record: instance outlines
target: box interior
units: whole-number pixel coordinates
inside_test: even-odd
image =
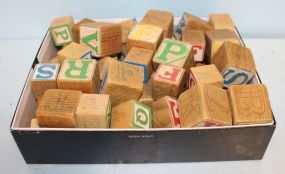
[[[149,131],[172,130],[186,130],[209,129],[230,129],[246,127],[266,126],[275,124],[275,120],[271,123],[263,124],[248,125],[230,126],[211,127],[191,128],[162,128],[140,129],[109,129],[87,128],[30,128],[30,123],[31,119],[35,117],[35,112],[37,108],[37,103],[35,98],[31,89],[31,85],[30,80],[32,77],[34,71],[32,67],[29,73],[28,77],[18,104],[11,126],[11,130],[28,131],[51,131],[55,130],[60,131],[58,130],[65,131],[135,131]],[[43,43],[36,58],[37,58],[39,63],[46,63],[52,58],[56,56],[58,49],[54,46],[49,30],[43,41]],[[95,19],[96,21],[111,22],[115,23],[125,19]],[[257,74],[250,82],[252,84],[262,83],[261,82]],[[178,23],[179,18],[175,18],[174,23],[176,27]],[[237,30],[236,31],[238,36],[240,36]],[[243,46],[245,44],[242,42]]]

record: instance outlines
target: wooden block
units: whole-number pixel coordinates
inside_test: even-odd
[[[108,69],[108,59],[114,59],[111,57],[106,57],[102,58],[97,61],[98,67],[100,78],[100,80],[102,80],[106,77]]]
[[[185,85],[185,70],[182,68],[175,67],[161,64],[155,74],[153,80],[153,97],[156,101],[157,100],[165,96],[170,96],[176,98],[179,96],[183,89]]]
[[[144,71],[144,83],[148,83],[147,82],[151,75],[153,71],[152,62],[152,60],[154,53],[152,50],[148,49],[141,48],[137,47],[132,47],[124,60],[124,62],[141,67],[143,67]]]
[[[143,87],[143,68],[114,60],[110,59],[108,61],[108,73],[106,77],[103,81],[103,85],[101,87],[100,93],[109,94],[110,96],[111,103],[112,107],[119,105],[119,104],[132,99],[139,99],[142,93]]]
[[[178,107],[180,119],[181,127],[202,127],[221,126],[228,125],[226,126],[232,125],[232,118],[230,106],[229,101],[227,94],[225,90],[215,86],[207,84],[197,84],[180,95],[178,101]]]
[[[226,29],[221,29],[223,30],[217,30],[207,31],[206,34],[207,49],[206,52],[207,56],[207,60],[210,64],[211,63],[211,59],[213,56],[225,41],[228,41],[233,43],[240,44],[240,40],[236,33],[234,31]]]
[[[30,128],[39,128],[39,126],[38,122],[36,118],[32,118],[34,119],[31,119]]]
[[[173,13],[171,12],[156,10],[148,10],[144,17],[142,18],[141,23],[142,24],[148,24],[157,26],[163,28],[164,32],[164,38],[172,38],[173,33],[174,19]]]
[[[40,127],[66,128],[72,128],[76,127],[75,111],[82,93],[81,91],[71,90],[54,89],[50,89],[45,92],[45,93],[40,102],[36,111],[36,117],[38,121]]]
[[[233,121],[234,125],[241,125],[256,124],[269,123],[273,123],[273,118],[270,103],[268,94],[266,86],[262,84],[251,84],[249,85],[234,85],[230,87],[228,91],[231,103],[233,114]]]
[[[121,52],[122,30],[120,25],[118,24],[107,23],[99,22],[95,22],[97,23],[92,23],[84,24],[80,25],[80,43],[87,46],[92,50],[93,56],[98,57],[104,57],[113,55],[117,54]]]
[[[206,42],[204,32],[200,30],[183,30],[182,33],[182,41],[191,44],[191,45],[193,49],[194,61],[198,62],[202,62],[204,59],[205,52],[206,48]]]
[[[68,59],[63,62],[57,81],[58,88],[62,89],[66,89],[79,90],[85,93],[97,93],[99,92],[100,82],[99,72],[96,60],[76,60]]]
[[[129,34],[127,43],[128,45],[128,49],[129,51],[131,47],[137,47],[149,49],[156,51],[156,50],[161,42],[163,37],[163,29],[159,27],[151,25],[145,25],[139,24],[141,25],[136,25]]]
[[[142,104],[135,100],[130,100],[128,101],[123,103],[115,107],[113,107],[112,111],[111,124],[111,128],[138,128],[147,129],[152,127],[152,113],[151,108],[143,104]]]
[[[47,89],[56,89],[57,87],[57,78],[60,66],[59,64],[45,63],[41,64],[37,64],[34,69],[34,73],[31,80],[31,87],[34,95],[37,100],[40,100],[44,93]]]
[[[245,84],[249,82],[255,75],[256,73],[256,69],[254,59],[252,53],[250,49],[230,42],[225,42],[222,46],[213,57],[212,59],[212,63],[216,65],[218,69],[222,74],[224,79],[224,87],[228,87],[235,84]]]
[[[139,102],[149,106],[151,107],[152,103],[154,102],[153,95],[153,90],[152,92],[153,86],[153,81],[152,79],[148,79],[150,80],[145,84],[143,86],[143,92],[139,100]]]
[[[57,55],[57,56],[54,57],[49,60],[49,63],[56,63],[60,64],[63,63],[59,61],[64,58],[62,57]]]
[[[57,53],[59,57],[59,61],[62,62],[64,62],[65,59],[91,59],[92,57],[92,51],[87,46],[79,44],[75,42],[73,42],[63,48]]]
[[[109,95],[97,94],[82,94],[81,98],[80,99],[75,113],[77,122],[77,127],[82,128],[109,128],[110,124],[111,110],[110,98]]]
[[[229,29],[235,31],[235,25],[229,14],[225,13],[220,13],[222,14],[213,14],[209,15],[209,22],[214,28],[215,29]]]
[[[205,64],[204,63],[196,62],[194,67],[204,66]]]
[[[202,19],[189,13],[185,12],[180,20],[178,24],[178,26],[175,32],[175,35],[176,39],[181,40],[182,31],[185,30],[200,30],[205,31],[212,30],[214,29],[212,25],[211,25],[206,21]]]
[[[224,84],[224,80],[223,77],[217,68],[214,64],[210,64],[212,65],[208,65],[196,67],[190,68],[190,74],[188,82],[188,87],[190,88],[194,86],[195,84],[200,83],[198,84],[204,83],[216,86],[222,88]]]
[[[127,43],[128,37],[129,34],[135,25],[136,24],[136,20],[135,18],[133,19],[129,19],[121,21],[118,23],[122,28],[122,43]]]
[[[73,25],[72,29],[73,37],[73,41],[77,43],[80,43],[80,25],[85,24],[91,23],[95,23],[96,22],[91,19],[85,18],[81,20],[80,21]]]
[[[162,98],[154,102],[153,102],[152,106],[153,118],[153,128],[179,128],[180,126],[180,120],[178,110],[178,104],[176,99],[168,96],[166,96]]]
[[[63,17],[57,18],[53,20],[50,26],[50,31],[54,44],[57,46],[67,45],[73,41],[72,28],[74,24],[73,17],[71,16],[67,16]]]
[[[128,53],[128,50],[127,43],[123,43],[122,46],[122,50],[121,54],[119,58],[120,61],[124,61],[124,60]]]
[[[188,68],[193,66],[194,64],[194,59],[193,54],[192,47],[190,44],[183,42],[171,39],[164,39],[159,48],[156,52],[153,58],[153,65],[155,70],[157,69],[160,64],[165,64],[181,68],[188,69]]]

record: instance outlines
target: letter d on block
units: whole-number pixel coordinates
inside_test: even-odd
[[[82,61],[82,65],[83,66],[79,67],[76,65],[76,61],[74,60],[70,60],[68,61],[69,67],[65,72],[65,76],[69,78],[76,78],[83,79],[87,78],[87,71],[88,67],[91,62],[92,61]]]

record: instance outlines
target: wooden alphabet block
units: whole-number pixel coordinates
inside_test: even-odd
[[[154,102],[153,101],[152,108],[153,116],[153,120],[152,125],[153,123],[153,128],[179,128],[180,126],[180,120],[178,110],[178,104],[176,99],[168,96],[166,96],[162,98]]]
[[[104,80],[105,76],[106,77],[108,69],[108,59],[114,59],[111,57],[105,57],[103,58],[102,58],[97,61],[98,67],[100,78],[100,80]]]
[[[128,37],[128,36],[135,25],[137,21],[136,21],[135,17],[134,19],[129,19],[121,21],[118,23],[122,28],[122,43],[127,43]]]
[[[211,59],[225,41],[228,41],[233,43],[240,44],[240,40],[236,33],[234,31],[226,29],[221,29],[223,30],[218,30],[206,31],[207,51],[206,49],[207,59],[207,60],[210,64],[211,63]]]
[[[72,29],[73,37],[73,41],[77,43],[80,43],[80,25],[85,24],[91,23],[95,23],[96,22],[91,19],[85,18],[81,20],[80,21],[73,25]]]
[[[133,28],[128,37],[127,45],[129,51],[131,48],[132,47],[137,47],[149,49],[156,51],[156,50],[161,42],[163,37],[163,29],[159,27],[151,25],[144,25],[141,24],[137,25]]]
[[[250,49],[230,42],[225,42],[222,46],[213,57],[212,59],[212,63],[216,65],[218,69],[222,74],[224,79],[224,87],[228,87],[232,85],[239,84],[245,84],[249,82],[255,75],[256,73],[256,69],[254,59],[252,53]]]
[[[109,95],[97,94],[82,94],[82,95],[80,99],[75,113],[77,122],[77,127],[82,128],[109,128],[111,113],[111,108],[110,99]]]
[[[41,64],[37,64],[34,69],[34,73],[31,80],[31,87],[34,95],[37,100],[38,100],[43,96],[44,92],[48,89],[56,89],[57,87],[57,78],[60,66],[59,64],[45,63]]]
[[[153,86],[153,81],[152,79],[148,79],[150,80],[145,84],[143,86],[143,92],[139,100],[139,102],[149,106],[151,107],[152,103],[154,102],[153,95],[153,90],[152,92]]]
[[[144,71],[144,83],[148,83],[147,82],[151,75],[153,71],[152,63],[152,59],[154,54],[153,50],[136,47],[132,47],[128,53],[125,59],[124,60],[126,63],[138,66],[143,67]]]
[[[193,49],[194,61],[198,62],[202,62],[204,59],[205,52],[206,48],[206,42],[204,32],[200,30],[183,30],[182,33],[182,41],[191,44]]]
[[[71,90],[54,89],[50,89],[45,92],[45,93],[38,105],[38,107],[36,111],[36,117],[38,121],[40,127],[66,128],[72,128],[76,127],[75,111],[82,93],[81,91]]]
[[[174,19],[173,13],[171,12],[156,10],[148,10],[144,17],[142,18],[141,23],[142,24],[148,24],[157,26],[163,28],[164,32],[164,38],[172,38],[173,33]]]
[[[65,59],[62,57],[57,55],[57,56],[54,57],[49,60],[49,63],[56,63],[60,64],[63,63],[59,61],[62,59]]]
[[[204,83],[216,86],[222,88],[224,84],[224,80],[223,77],[217,68],[214,64],[210,64],[212,65],[207,65],[196,67],[190,68],[190,74],[188,82],[188,87],[190,88],[194,86],[195,84],[200,83],[198,84]]]
[[[209,15],[209,22],[214,28],[215,29],[229,29],[235,31],[235,25],[229,14],[225,13],[220,13],[222,14],[213,14]]]
[[[108,61],[108,73],[106,77],[103,81],[103,85],[101,87],[100,93],[109,94],[110,96],[111,103],[112,107],[119,105],[119,104],[132,99],[139,99],[142,93],[143,87],[143,68],[114,60],[110,59]]]
[[[204,66],[205,64],[200,62],[196,62],[194,67]]]
[[[98,57],[104,57],[113,55],[117,54],[121,52],[122,30],[120,25],[118,24],[107,23],[99,22],[95,22],[97,23],[92,23],[84,24],[80,25],[80,43],[89,47],[92,51],[93,56]]]
[[[66,45],[72,42],[73,41],[72,28],[74,24],[73,17],[71,16],[67,16],[63,17],[57,18],[53,20],[50,26],[50,32],[55,46],[59,46]]]
[[[206,21],[202,19],[189,13],[185,12],[180,20],[178,24],[178,26],[175,32],[175,35],[176,39],[181,40],[182,31],[185,30],[200,30],[205,31],[212,30],[214,29],[212,25],[211,25]]]
[[[262,84],[252,84],[248,85],[234,85],[230,87],[228,91],[231,102],[233,114],[233,121],[234,125],[243,125],[254,124],[273,123],[273,118],[270,103],[268,94],[266,86]]]
[[[181,127],[206,127],[217,126],[232,125],[232,118],[230,106],[229,101],[227,94],[225,90],[215,86],[207,84],[198,84],[182,93],[179,97],[178,102],[178,107],[180,119]]]
[[[36,118],[32,118],[34,119],[31,119],[30,128],[39,128],[39,126],[38,122]]]
[[[175,67],[161,64],[158,69],[154,75],[153,80],[153,97],[156,101],[157,100],[165,96],[170,96],[176,98],[177,98],[182,91],[185,85],[185,70],[182,68]]]
[[[76,60],[68,59],[63,62],[57,81],[58,88],[63,89],[79,90],[85,93],[97,93],[99,92],[100,82],[99,71],[98,69],[96,60]]]
[[[164,39],[159,48],[156,52],[153,58],[153,66],[155,70],[157,69],[160,64],[164,64],[173,66],[186,69],[193,66],[194,64],[194,59],[193,54],[192,47],[190,44],[172,39]]]
[[[59,60],[61,63],[64,62],[65,59],[91,59],[92,57],[92,51],[87,46],[79,44],[75,42],[73,42],[63,48],[57,53],[59,57]]]
[[[152,113],[151,108],[143,104],[142,104],[135,100],[130,100],[128,101],[123,103],[117,106],[112,109],[111,126],[111,128],[136,128],[147,129],[152,127]]]

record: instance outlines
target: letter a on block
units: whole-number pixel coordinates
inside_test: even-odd
[[[100,45],[99,47],[100,39],[100,31],[99,29],[92,26],[93,25],[89,26],[87,24],[85,25],[80,26],[80,36],[81,38],[80,43],[87,46],[91,49],[94,56],[99,56],[100,52]]]
[[[192,47],[190,44],[183,42],[171,39],[164,39],[158,50],[155,55],[153,59],[153,63],[156,70],[159,64],[164,64],[171,65],[177,67],[183,68],[187,68],[188,65],[189,67],[190,58]]]
[[[139,102],[135,101],[133,101],[133,126],[136,128],[151,128],[152,126],[151,110],[148,106],[140,104]]]

